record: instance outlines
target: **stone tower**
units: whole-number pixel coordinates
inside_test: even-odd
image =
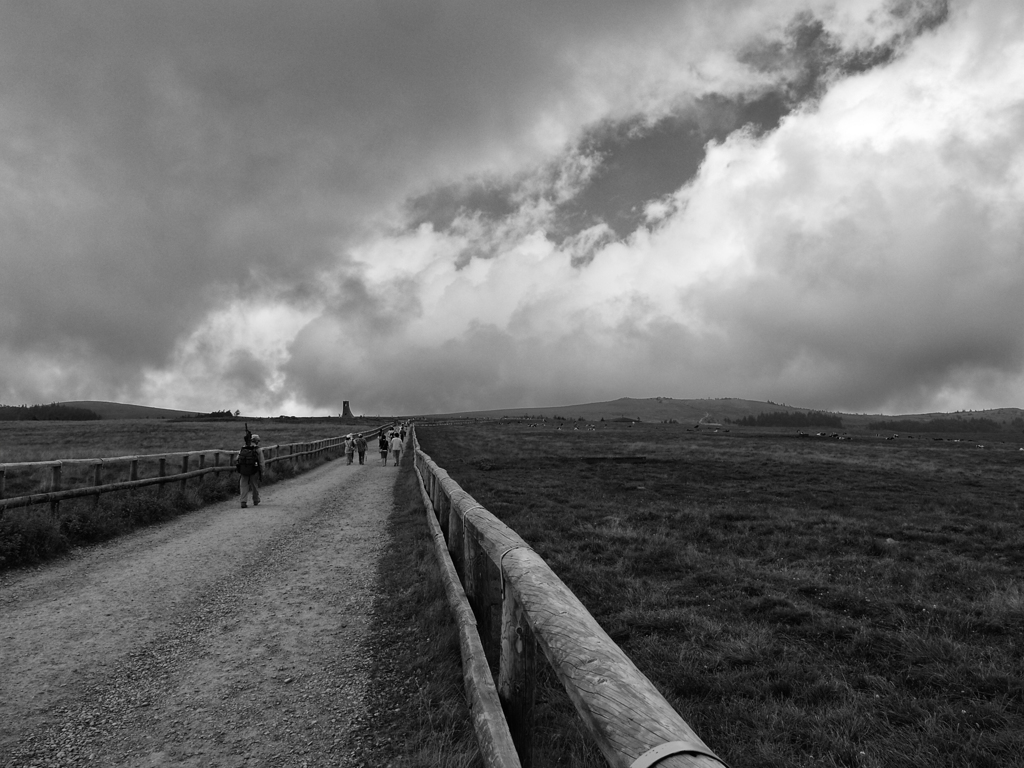
[[[347,401],[343,401],[343,409],[342,418],[348,418],[350,419],[355,418],[350,409],[349,401],[345,400]]]

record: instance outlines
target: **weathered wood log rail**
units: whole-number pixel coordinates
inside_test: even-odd
[[[540,648],[564,686],[585,726],[612,768],[720,768],[726,764],[711,751],[587,611],[583,605],[526,542],[470,496],[420,448],[413,429],[414,458],[428,512],[436,520],[455,573],[472,610],[470,615],[453,603],[461,634],[478,631],[483,652],[498,669],[497,692],[518,757],[509,758],[494,720],[501,719],[485,689],[495,686],[488,664],[482,664],[470,640],[462,640],[463,663],[473,720],[487,768],[508,768],[532,766],[531,725],[535,686],[536,648]]]
[[[155,485],[160,486],[178,482],[183,491],[188,480],[222,472],[233,472],[238,450],[216,449],[159,454],[30,462],[16,462],[0,464],[0,517],[9,509],[47,503],[54,507],[62,500],[92,496],[97,504],[101,494]],[[262,447],[265,467],[277,462],[317,458],[344,446],[345,435],[308,442],[275,445]],[[50,470],[49,491],[5,498],[6,473],[8,469],[46,469]],[[77,465],[92,465],[94,469],[92,485],[62,489],[63,468]],[[101,473],[105,466],[127,464],[127,480],[101,485]],[[158,463],[158,473],[156,477],[139,478],[139,462]],[[167,461],[180,459],[181,472],[167,475]],[[378,434],[384,427],[358,433],[367,438]],[[207,466],[207,456],[212,456],[213,464]],[[195,457],[199,467],[190,469]]]

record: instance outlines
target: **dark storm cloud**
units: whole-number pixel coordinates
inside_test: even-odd
[[[628,235],[644,222],[646,204],[673,192],[693,179],[704,159],[708,142],[723,140],[734,131],[749,125],[759,132],[776,128],[782,116],[790,111],[779,92],[773,92],[753,97],[711,95],[702,97],[681,114],[663,118],[651,126],[635,121],[599,126],[582,141],[582,151],[599,158],[601,164],[581,191],[557,209],[558,222],[552,233],[555,237],[575,235],[581,230],[603,221],[620,237]]]
[[[231,353],[224,375],[226,382],[243,392],[247,390],[258,393],[266,391],[269,387],[269,381],[271,374],[271,368],[266,361],[259,360],[250,350],[240,349]]]
[[[0,19],[0,397],[21,401],[99,397],[209,410],[209,390],[273,414],[290,407],[340,410],[341,398],[382,413],[619,397],[649,386],[661,394],[807,394],[809,407],[899,400],[1015,392],[1020,355],[1005,330],[1020,318],[1001,286],[1011,286],[1018,205],[1018,6],[1008,0],[834,2],[711,0],[520,4],[432,0],[361,3],[179,0],[62,2],[37,0],[2,4]],[[927,322],[903,322],[903,293],[913,294],[916,274],[929,278],[909,307],[942,292],[952,316],[923,310]],[[977,324],[964,319],[977,296],[994,297]],[[967,231],[987,248],[945,248]],[[871,323],[861,321],[865,285],[873,291]],[[930,237],[937,221],[951,221],[940,242]],[[936,52],[939,39],[961,61]],[[872,247],[851,252],[853,238]]]
[[[865,46],[848,47],[838,34],[829,31],[824,21],[809,10],[797,14],[788,25],[782,38],[774,37],[754,40],[739,53],[739,60],[767,73],[785,73],[783,92],[791,107],[821,96],[829,84],[842,77],[866,72],[890,62],[902,53],[915,38],[940,26],[948,20],[949,9],[947,0],[893,0],[885,10],[894,23],[889,34]]]
[[[436,229],[448,229],[459,216],[470,215],[481,215],[488,218],[502,218],[514,214],[518,207],[515,202],[515,184],[501,180],[489,181],[473,181],[455,185],[447,185],[415,197],[407,203],[409,210],[409,228],[413,229],[428,222]]]
[[[738,51],[737,60],[776,78],[770,88],[752,88],[750,93],[704,95],[653,123],[644,115],[600,123],[586,130],[577,142],[576,151],[594,160],[597,168],[575,195],[557,204],[557,211],[548,233],[559,241],[603,222],[619,237],[625,237],[645,221],[645,204],[675,191],[692,179],[702,164],[708,142],[720,142],[742,127],[761,133],[777,128],[782,117],[820,97],[831,82],[890,63],[916,37],[941,25],[949,17],[946,0],[901,0],[890,5],[885,11],[900,22],[888,35],[865,46],[850,48],[811,11],[795,13],[780,35],[755,38]],[[429,221],[435,228],[446,229],[460,216],[481,216],[489,220],[516,216],[517,184],[515,180],[489,179],[438,188],[409,202],[411,228]]]
[[[425,189],[478,172],[502,172],[539,151],[532,132],[538,113],[573,99],[567,48],[642,30],[675,3],[594,3],[582,17],[566,2],[515,11],[507,4],[434,1],[357,3],[181,0],[177,2],[34,2],[6,2],[0,10],[0,107],[3,113],[0,165],[4,187],[0,341],[11,355],[44,351],[65,338],[82,358],[100,357],[115,365],[159,367],[204,313],[237,292],[287,294],[290,285],[307,285],[345,246],[384,222],[408,189]]]
[[[521,202],[515,212],[472,214],[467,195],[445,232],[421,227],[388,240],[403,274],[417,275],[420,310],[380,354],[414,364],[415,376],[367,388],[372,402],[390,402],[410,412],[428,396],[433,410],[457,410],[484,402],[519,405],[605,399],[627,392],[733,394],[827,408],[921,410],[1018,401],[1024,388],[1024,344],[1020,341],[1021,175],[1020,45],[1012,45],[1022,9],[993,0],[973,4],[928,33],[926,24],[889,15],[880,29],[851,31],[803,19],[780,27],[778,56],[758,68],[770,78],[751,86],[749,99],[707,95],[652,119],[606,120],[567,154],[581,169],[565,194],[547,170],[506,185],[503,199]],[[291,358],[310,398],[328,397],[331,377],[359,390],[368,385],[360,349],[343,322],[322,322]],[[648,188],[630,184],[630,168],[653,168],[658,142],[683,155],[694,126],[719,139],[707,143],[695,174],[686,167],[636,174]],[[613,202],[560,239],[566,213],[604,183]],[[317,377],[303,377],[302,368],[319,364],[314,351],[326,344],[350,349]],[[603,222],[638,206],[644,223],[622,237]],[[772,95],[754,129],[733,130],[757,95]],[[644,200],[658,184],[672,188],[675,173],[680,186],[660,199]],[[869,67],[860,52],[880,50]],[[484,256],[463,260],[468,248]]]

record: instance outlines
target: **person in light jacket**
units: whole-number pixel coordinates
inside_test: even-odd
[[[394,459],[395,466],[399,465],[403,449],[403,442],[396,432],[390,442],[390,447],[392,455]]]

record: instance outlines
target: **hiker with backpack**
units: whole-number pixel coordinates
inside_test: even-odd
[[[264,466],[262,451],[259,446],[260,439],[258,435],[254,435],[246,428],[244,443],[236,458],[235,467],[240,477],[240,496],[241,508],[246,508],[249,495],[252,494],[253,506],[259,505],[260,501],[259,487]]]

